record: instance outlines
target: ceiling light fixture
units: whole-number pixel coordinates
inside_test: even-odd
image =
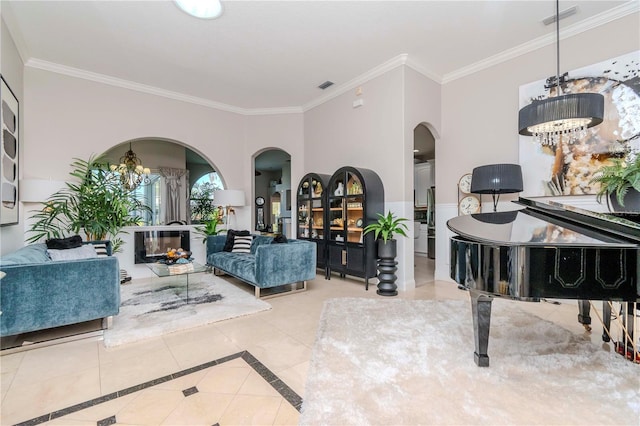
[[[185,12],[192,16],[203,19],[215,19],[222,15],[223,11],[223,8],[220,0],[174,0],[178,7]]]
[[[132,150],[130,142],[130,147],[123,157],[120,158],[120,165],[114,165],[116,164],[110,166],[111,171],[120,174],[121,183],[125,189],[130,191],[135,189],[142,183],[147,184],[151,182],[149,176],[151,172],[149,168],[144,168],[141,161]]]
[[[603,121],[604,109],[604,96],[598,93],[583,93],[563,94],[562,85],[565,81],[567,74],[560,75],[560,63],[559,42],[560,38],[559,27],[560,16],[559,9],[559,0],[556,0],[556,51],[557,71],[556,76],[548,79],[546,87],[550,89],[550,97],[535,101],[519,110],[519,135],[534,136],[534,140],[544,145],[556,145],[564,136],[569,144],[586,135],[586,129],[599,124]],[[556,88],[554,97],[551,91],[552,87]]]

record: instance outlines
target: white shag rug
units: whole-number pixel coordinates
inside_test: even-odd
[[[121,302],[120,313],[114,317],[112,327],[104,332],[104,345],[110,347],[163,335],[169,333],[189,329],[207,324],[271,309],[271,305],[263,300],[256,299],[253,293],[246,292],[221,278],[208,273],[200,273],[189,276],[189,304],[185,302],[186,295],[185,276],[157,279],[152,281],[134,282],[121,286]]]
[[[309,370],[300,420],[301,425],[433,424],[442,425],[490,424],[517,425],[586,425],[638,425],[640,421],[640,366],[552,323],[523,311],[518,306],[519,302],[497,300],[493,301],[489,347],[490,367],[478,368],[473,361],[474,343],[470,301],[421,301],[345,298],[325,302]]]

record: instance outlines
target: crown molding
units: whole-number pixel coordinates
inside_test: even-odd
[[[442,84],[448,83],[460,78],[467,76],[528,53],[556,42],[555,32],[553,32],[497,54],[475,63],[446,74],[442,77]],[[560,31],[560,40],[571,37],[629,15],[640,11],[640,2],[633,0],[619,6],[586,19],[568,27]]]
[[[334,88],[331,92],[319,97],[312,101],[302,106],[303,113],[318,106],[355,88],[400,66],[406,64],[408,58],[408,54],[401,54],[353,79]]]
[[[439,84],[442,84],[442,76],[435,73],[419,64],[411,58],[408,58],[406,64],[410,68],[428,78]]]
[[[243,115],[270,115],[281,114],[302,113],[302,108],[296,107],[250,109],[242,108],[198,97],[188,95],[134,82],[84,70],[72,67],[62,65],[38,59],[32,58],[25,63],[26,67],[34,68],[109,85],[163,97],[194,104],[210,108]]]

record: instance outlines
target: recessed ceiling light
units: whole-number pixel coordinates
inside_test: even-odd
[[[214,19],[220,17],[223,11],[223,8],[220,0],[174,0],[180,9],[192,16],[203,19]]]

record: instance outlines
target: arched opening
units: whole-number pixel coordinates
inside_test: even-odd
[[[177,141],[159,138],[141,138],[117,144],[103,154],[111,164],[117,164],[130,148],[141,161],[143,168],[148,168],[150,172],[142,182],[134,189],[137,195],[152,210],[141,215],[145,221],[141,225],[162,225],[172,223],[198,223],[208,218],[213,210],[213,189],[224,189],[223,179],[218,174],[211,162],[202,155]]]
[[[435,211],[435,138],[427,124],[421,123],[414,128],[414,261],[414,274],[416,286],[420,286],[433,281],[435,268],[435,241],[436,236]]]
[[[291,231],[291,156],[285,151],[275,148],[268,148],[254,155],[254,195],[256,202],[254,206],[254,224],[257,231],[273,233],[282,233],[288,238],[292,236]]]

